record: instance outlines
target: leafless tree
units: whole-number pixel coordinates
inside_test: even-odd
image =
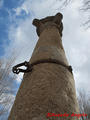
[[[83,26],[87,27],[85,28],[90,28],[90,0],[80,0],[82,4],[81,5],[80,9],[79,10],[83,12],[83,15],[86,15],[85,21],[83,21]],[[61,6],[59,7],[61,8],[65,8],[66,6],[72,2],[74,1],[72,0],[57,0],[55,1],[60,1]]]
[[[15,89],[14,85],[14,81],[16,76],[13,74],[12,76],[11,72],[12,66],[15,60],[15,57],[11,57],[7,58],[7,60],[1,59],[0,60],[0,116],[6,113],[10,107],[13,101],[14,97],[13,93],[14,91],[14,87]]]
[[[62,6],[67,6],[70,2],[71,1],[73,0],[57,0],[55,1],[60,1]]]
[[[85,28],[90,28],[90,0],[82,0],[82,5],[80,9],[83,13],[84,14],[86,14],[86,18],[83,25],[87,27]]]
[[[79,92],[78,101],[79,105],[80,113],[83,113],[87,114],[87,117],[83,117],[83,115],[81,119],[84,120],[90,120],[90,95],[89,94],[85,94],[87,93],[83,90],[81,91],[80,89]]]

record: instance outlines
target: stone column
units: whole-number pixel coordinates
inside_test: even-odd
[[[62,43],[62,32],[63,28],[62,19],[63,17],[61,13],[58,13],[54,16],[50,16],[40,20],[38,19],[34,19],[32,24],[36,26],[37,35],[39,36],[39,39],[33,52],[32,56],[30,60],[30,64],[35,62],[38,61],[46,60],[46,62],[45,63],[41,63],[33,66],[33,68],[32,72],[25,73],[20,87],[18,92],[8,120],[78,120],[77,117],[73,118],[74,119],[67,117],[47,117],[48,112],[49,113],[62,114],[67,113],[69,114],[74,113],[78,113],[79,111],[76,97],[75,86],[73,75],[69,69],[68,68],[69,65],[66,58],[64,49]],[[61,64],[52,63],[48,63],[47,60],[55,61],[55,60],[60,62]]]

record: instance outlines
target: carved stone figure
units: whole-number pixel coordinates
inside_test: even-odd
[[[62,19],[63,17],[61,13],[58,13],[54,16],[50,16],[40,20],[38,19],[34,19],[32,24],[36,26],[37,35],[39,36],[39,39],[34,50],[31,58],[29,62],[30,64],[34,63],[32,72],[25,73],[20,87],[18,92],[8,120],[78,120],[78,118],[76,117],[70,117],[61,116],[63,117],[57,116],[51,116],[53,117],[48,116],[48,113],[62,114],[67,113],[69,114],[74,113],[79,113],[79,111],[76,96],[75,85],[74,81],[73,74],[69,66],[68,62],[66,58],[64,49],[62,43],[62,32],[63,28]],[[36,64],[34,64],[38,61],[40,61]]]

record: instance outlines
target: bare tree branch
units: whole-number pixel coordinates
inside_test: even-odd
[[[82,116],[82,120],[90,120],[90,96],[87,94],[86,93],[83,89],[82,91],[79,90],[78,102],[79,104],[80,113],[84,113],[88,115],[88,117],[86,117],[86,118]],[[88,96],[87,97],[87,95],[88,95]]]
[[[83,0],[82,2],[83,4],[80,10],[84,12],[84,14],[88,13],[87,14],[88,19],[87,17],[86,20],[84,21],[86,21],[83,25],[87,27],[87,29],[90,28],[90,0]]]
[[[0,59],[0,116],[6,114],[4,113],[8,112],[8,109],[6,108],[10,108],[10,104],[11,105],[14,98],[12,100],[11,96],[14,94],[12,94],[14,90],[13,86],[14,82],[14,81],[16,78],[16,76],[14,75],[12,76],[11,74],[12,66],[16,59],[16,57],[14,56],[10,56],[12,57],[8,58],[5,62],[4,59]]]

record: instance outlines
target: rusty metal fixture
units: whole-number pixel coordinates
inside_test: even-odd
[[[12,68],[13,73],[19,74],[21,72],[26,73],[27,72],[31,72],[32,71],[32,67],[28,64],[30,63],[26,61],[25,62],[18,64]],[[28,67],[25,69],[18,68],[22,66],[23,66]]]
[[[26,61],[22,63],[18,64],[17,65],[13,67],[12,72],[13,70],[13,73],[19,74],[21,72],[25,73],[30,72],[32,72],[33,68],[33,66],[38,64],[45,63],[52,63],[56,64],[61,65],[66,68],[72,73],[72,67],[70,66],[68,66],[61,62],[55,59],[45,59],[41,60],[37,60],[37,61],[30,64],[30,63]],[[22,66],[23,66],[28,67],[25,69],[18,68]]]

